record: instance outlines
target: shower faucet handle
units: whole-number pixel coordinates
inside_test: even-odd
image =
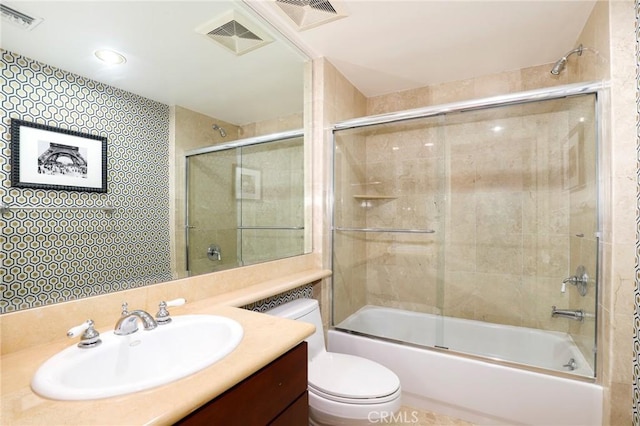
[[[215,261],[221,261],[221,251],[222,251],[220,246],[216,244],[212,244],[208,247],[207,252],[207,256],[210,260]]]
[[[567,283],[571,284],[577,287],[578,291],[581,296],[585,296],[587,292],[587,288],[589,280],[589,276],[584,266],[581,265],[577,267],[575,275],[569,277],[563,280],[561,288],[561,293],[565,293]]]

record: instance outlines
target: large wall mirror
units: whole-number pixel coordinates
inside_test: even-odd
[[[1,67],[3,92],[0,148],[1,244],[0,313],[10,312],[249,264],[311,252],[310,207],[305,202],[305,190],[309,185],[309,150],[303,138],[309,117],[305,113],[310,68],[308,58],[241,1],[97,2],[20,1],[2,2]],[[106,137],[107,193],[17,186],[12,181],[12,170],[34,168],[35,174],[55,173],[40,163],[52,162],[60,180],[77,168],[71,150],[83,153],[84,146],[68,136],[77,133]],[[43,126],[37,137],[13,136],[10,129],[17,119]],[[202,244],[197,253],[198,267],[188,267],[187,240],[195,222],[214,233],[193,232],[190,245]],[[273,241],[282,238],[273,228],[296,228],[287,250],[273,250]],[[280,134],[292,135],[302,130],[302,136],[239,148],[233,143],[256,140]],[[222,148],[202,156],[187,170],[187,157],[212,147]],[[100,49],[112,49],[106,54],[124,63],[110,64],[98,59]],[[233,244],[216,254],[223,235]],[[200,217],[188,224],[188,204]],[[16,152],[31,153],[31,160],[17,160]],[[285,177],[281,166],[285,158],[292,166]],[[254,220],[269,215],[278,219],[267,223]],[[229,217],[236,217],[241,222],[229,225]],[[286,192],[286,203],[276,201]],[[225,230],[215,228],[225,222]]]

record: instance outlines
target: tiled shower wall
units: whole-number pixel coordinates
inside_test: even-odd
[[[569,332],[569,321],[550,318],[551,306],[583,308],[593,313],[595,302],[593,279],[586,297],[582,297],[570,286],[561,294],[561,282],[580,264],[585,264],[593,277],[596,268],[595,221],[595,106],[592,97],[506,108],[337,132],[335,218],[337,227],[434,230],[435,234],[418,234],[338,232],[335,239],[335,281],[354,306],[359,307],[354,296],[362,303],[485,321]],[[571,142],[581,161],[572,182],[563,173]],[[577,337],[585,330],[584,348],[587,354],[593,350],[594,322],[589,321],[574,332]],[[571,250],[570,230],[578,236],[575,250]],[[498,123],[503,127],[498,131],[492,130]]]
[[[1,63],[2,105],[0,152],[0,194],[2,201],[15,208],[2,216],[0,287],[0,313],[28,308],[170,280],[169,189],[169,106],[72,74],[3,50]],[[13,188],[10,181],[10,118],[16,118],[48,125],[107,137],[107,194]],[[35,206],[98,207],[112,204],[116,210],[111,217],[99,210],[21,210],[17,206]]]

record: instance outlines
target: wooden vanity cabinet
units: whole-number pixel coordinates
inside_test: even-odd
[[[303,342],[274,361],[176,423],[181,426],[205,425],[210,426],[220,425],[225,426],[264,426],[268,425],[279,426],[308,426],[307,362],[307,343]]]

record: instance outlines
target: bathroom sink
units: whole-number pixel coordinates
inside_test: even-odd
[[[236,348],[243,336],[242,326],[232,319],[210,315],[184,315],[174,316],[171,323],[159,326],[153,330],[141,330],[126,336],[117,336],[112,331],[101,334],[102,344],[94,348],[84,349],[73,346],[66,348],[43,363],[34,376],[31,383],[32,389],[41,396],[58,400],[81,400],[96,399],[132,393],[159,386],[192,374],[222,359]]]

